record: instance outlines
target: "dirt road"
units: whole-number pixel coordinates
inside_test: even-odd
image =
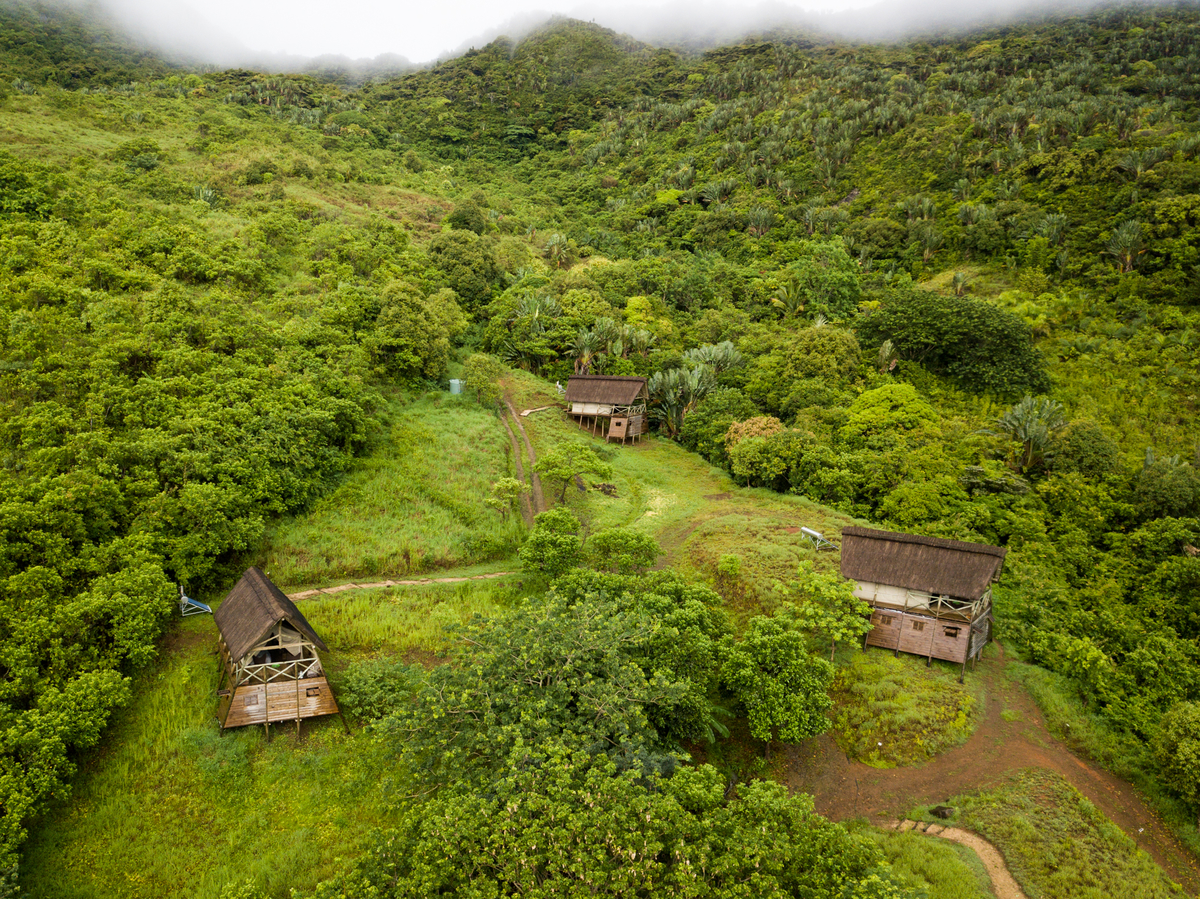
[[[987,650],[989,655],[970,676],[987,679],[987,699],[982,721],[967,742],[920,766],[879,770],[848,759],[828,734],[792,750],[786,761],[786,780],[791,788],[814,794],[817,810],[836,821],[860,817],[874,820],[903,818],[913,806],[943,803],[955,795],[998,785],[1012,772],[1026,768],[1045,768],[1061,774],[1162,866],[1192,895],[1200,894],[1200,862],[1184,848],[1130,784],[1081,759],[1050,735],[1036,703],[1024,688],[1003,675],[1005,663],[999,643]]]

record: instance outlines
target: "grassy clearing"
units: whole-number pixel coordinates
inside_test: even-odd
[[[1058,774],[1040,770],[1028,770],[1017,774],[1009,783],[997,790],[960,798],[950,803],[959,809],[955,823],[980,833],[1001,851],[1010,870],[1031,899],[1106,899],[1115,895],[1128,899],[1164,899],[1186,895],[1151,858]]]
[[[351,591],[333,596],[301,601],[298,605],[309,621],[330,646],[337,646],[340,652],[358,655],[393,654],[408,652],[445,653],[453,638],[444,630],[447,626],[466,623],[475,616],[490,616],[511,603],[517,595],[517,588],[489,581],[475,583]]]
[[[838,570],[838,552],[817,553],[800,536],[802,525],[833,536],[854,520],[800,497],[737,487],[727,474],[668,440],[647,436],[637,445],[606,444],[582,431],[560,411],[548,410],[521,419],[536,451],[540,454],[567,440],[588,444],[612,466],[617,495],[611,498],[591,489],[582,494],[573,486],[567,490],[566,505],[592,530],[625,525],[653,536],[665,550],[664,563],[695,579],[714,581],[718,561],[725,555],[737,555],[741,562],[737,584],[722,585],[732,615],[739,619],[775,609],[782,599],[776,588],[791,583],[800,560],[812,559],[820,570]],[[507,381],[517,411],[559,402],[544,382],[517,371]],[[557,490],[545,483],[547,501],[557,500]]]
[[[252,879],[273,896],[286,898],[291,888],[308,889],[342,869],[342,860],[360,851],[370,830],[385,823],[394,765],[358,725],[349,736],[336,718],[305,722],[299,740],[292,726],[276,726],[268,743],[260,727],[219,734],[215,719],[218,667],[212,618],[198,616],[177,622],[158,663],[137,678],[134,702],[118,716],[101,749],[87,759],[70,796],[42,819],[28,845],[22,869],[23,896],[70,899],[182,896],[217,899],[226,885]],[[498,611],[516,596],[511,589],[492,582],[358,592],[302,602],[302,611],[332,648],[324,662],[336,691],[341,673],[359,660],[378,655],[438,654],[445,651],[448,639],[439,626]]]
[[[404,405],[398,398],[385,417],[384,434],[377,447],[307,514],[280,523],[271,529],[261,555],[274,581],[294,585],[319,585],[354,577],[403,576],[506,557],[515,552],[524,530],[518,515],[505,520],[483,504],[495,480],[510,475],[511,449],[502,420],[464,397],[432,392]]]
[[[923,835],[878,830],[863,827],[860,831],[880,847],[900,883],[926,899],[990,899],[994,896],[987,871],[977,855],[967,847]]]
[[[854,654],[837,672],[833,692],[835,703],[833,733],[841,749],[850,757],[879,768],[918,764],[966,740],[977,722],[976,710],[983,707],[982,679],[972,679],[969,686],[957,683],[958,667],[936,661],[929,668],[920,657],[903,654],[896,658],[886,651],[872,650]]]

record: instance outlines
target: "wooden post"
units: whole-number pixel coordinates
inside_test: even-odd
[[[298,663],[293,663],[294,667],[294,671],[296,688],[296,735],[298,740],[300,733],[301,714],[300,693],[300,681]],[[303,654],[303,648],[300,653]]]
[[[935,618],[932,623],[936,626],[932,630],[929,645],[929,651],[927,659],[927,668],[931,667],[931,664],[934,647],[934,643],[936,635],[936,628],[943,625],[940,624],[940,619]]]
[[[900,627],[898,629],[898,635],[894,652],[894,657],[897,658],[902,640],[904,622],[906,617],[909,601],[909,592],[906,588],[906,593],[903,613],[901,617]]]

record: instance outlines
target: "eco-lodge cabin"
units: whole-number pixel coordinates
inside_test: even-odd
[[[607,440],[619,438],[623,444],[626,439],[640,438],[646,427],[646,413],[648,398],[647,380],[643,377],[590,375],[573,375],[569,378],[564,397],[569,414],[584,428],[590,429],[594,435],[598,433]]]
[[[935,658],[963,664],[960,681],[968,660],[977,660],[984,645],[990,640],[992,615],[991,586],[999,577],[1007,550],[995,546],[853,527],[842,529],[841,575],[856,582],[854,595],[870,604],[872,629],[866,634],[864,646],[872,645],[927,657],[927,665]]]
[[[219,635],[222,669],[218,716],[221,728],[295,721],[298,729],[301,719],[340,713],[316,650],[329,650],[291,600],[276,587],[258,567],[250,567],[214,613]]]

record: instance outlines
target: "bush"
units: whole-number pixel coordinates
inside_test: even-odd
[[[541,573],[550,578],[559,576],[579,564],[582,543],[580,535],[581,525],[578,519],[566,509],[558,508],[538,514],[535,519],[535,526],[518,554],[524,569]]]
[[[1146,466],[1139,475],[1135,484],[1135,498],[1140,516],[1144,519],[1167,517],[1183,518],[1200,517],[1200,476],[1190,464],[1178,462],[1172,459],[1163,459]]]
[[[753,402],[739,390],[731,388],[718,388],[705,397],[690,414],[685,417],[679,439],[684,447],[699,454],[710,462],[722,465],[727,462],[725,437],[731,425],[756,416],[758,411]]]
[[[662,554],[662,550],[653,538],[628,528],[612,528],[600,531],[590,538],[587,545],[586,559],[589,567],[622,575],[642,574],[652,566]]]
[[[1028,393],[1036,395],[1047,391],[1050,385],[1041,354],[1034,348],[1031,327],[1020,318],[988,301],[968,296],[951,297],[915,290],[907,292],[893,292],[885,298],[882,308],[867,317],[857,328],[860,338],[871,347],[878,347],[886,340],[891,340],[900,360],[914,360],[930,370],[955,380],[963,389],[977,393],[992,393],[1007,397]]]
[[[340,677],[339,682],[338,698],[341,708],[361,721],[381,718],[396,711],[411,698],[420,680],[420,666],[409,666],[399,659],[381,658],[352,663]]]
[[[478,235],[483,233],[486,227],[486,218],[481,208],[473,202],[469,201],[456,205],[454,209],[445,219],[452,229],[469,231]]]
[[[1120,466],[1120,452],[1117,443],[1095,422],[1088,420],[1070,422],[1053,441],[1049,455],[1051,468],[1057,472],[1078,472],[1086,477],[1100,479],[1117,471]]]

